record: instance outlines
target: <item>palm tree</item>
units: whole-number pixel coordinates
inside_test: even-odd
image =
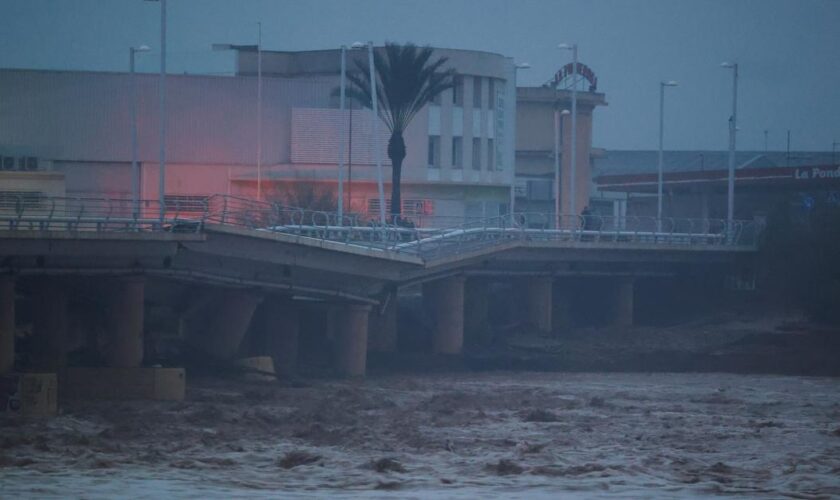
[[[390,131],[387,153],[392,165],[392,182],[391,211],[396,222],[401,212],[401,192],[400,187],[402,163],[406,155],[406,149],[403,134],[413,118],[424,106],[432,101],[445,90],[451,88],[454,83],[454,69],[441,70],[449,58],[441,57],[432,62],[433,49],[429,47],[418,47],[410,42],[403,45],[386,41],[384,55],[379,52],[374,52],[374,65],[377,78],[377,97],[380,116]],[[355,62],[358,72],[348,72],[347,77],[351,84],[347,90],[348,95],[367,107],[371,107],[371,87],[369,66],[357,59]]]

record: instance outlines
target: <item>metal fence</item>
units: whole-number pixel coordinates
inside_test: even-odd
[[[512,216],[470,219],[442,216],[400,217],[392,216],[386,224],[355,214],[340,216],[333,212],[304,209],[228,195],[212,195],[202,204],[192,200],[182,208],[176,200],[167,202],[163,219],[157,200],[143,200],[133,204],[131,200],[110,198],[60,198],[44,197],[35,201],[29,198],[0,206],[0,223],[4,229],[15,230],[121,231],[152,231],[199,232],[208,224],[238,226],[260,231],[286,234],[366,248],[372,251],[395,252],[431,258],[473,251],[514,242],[563,242],[568,244],[619,245],[662,245],[754,247],[763,228],[761,224],[751,221],[735,221],[730,225],[723,219],[704,219],[600,216],[596,215],[560,215],[537,213],[517,213]]]
[[[14,199],[6,198],[0,208],[0,228],[10,230],[63,231],[108,231],[113,232],[128,231],[154,231],[197,232],[201,230],[206,207],[198,211],[195,206],[182,210],[178,203],[168,202],[164,218],[160,217],[160,203],[156,200],[141,200],[135,203],[129,199],[117,198],[21,196]]]

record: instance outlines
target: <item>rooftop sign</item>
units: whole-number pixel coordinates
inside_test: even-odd
[[[597,77],[592,69],[583,63],[577,62],[577,74],[581,76],[589,82],[589,92],[595,92],[597,89]],[[574,63],[568,63],[559,69],[555,74],[551,82],[555,87],[559,86],[561,82],[565,81],[574,75]],[[573,79],[571,83],[575,83]]]

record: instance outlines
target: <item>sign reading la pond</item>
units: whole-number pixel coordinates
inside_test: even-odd
[[[832,179],[840,181],[840,166],[835,167],[818,167],[796,168],[794,171],[794,178],[798,180],[811,180]]]

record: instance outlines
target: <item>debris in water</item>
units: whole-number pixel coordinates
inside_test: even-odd
[[[397,481],[391,482],[381,482],[380,480],[374,488],[374,489],[379,490],[387,490],[392,491],[401,489],[402,483]]]
[[[398,472],[402,473],[407,472],[405,468],[401,463],[394,459],[390,458],[382,458],[371,463],[371,467],[377,472],[381,473],[392,472]]]
[[[295,450],[285,454],[282,458],[278,460],[278,465],[285,469],[290,469],[298,466],[312,464],[317,462],[323,458],[319,455],[312,454],[304,451]]]
[[[524,470],[524,468],[513,461],[508,459],[500,459],[497,464],[488,464],[486,468],[490,471],[495,473],[498,475],[516,475],[521,474]]]

